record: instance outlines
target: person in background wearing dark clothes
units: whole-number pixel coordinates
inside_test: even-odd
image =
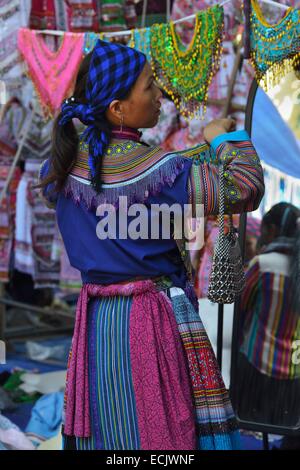
[[[295,427],[300,421],[300,366],[294,353],[295,341],[300,339],[300,293],[299,289],[300,273],[300,231],[299,227],[300,215],[299,209],[288,203],[279,203],[274,206],[263,217],[259,242],[260,252],[250,263],[246,276],[246,286],[241,299],[241,344],[239,356],[238,379],[239,384],[236,399],[238,414],[241,419],[268,424]],[[287,446],[290,438],[285,438],[284,446]]]

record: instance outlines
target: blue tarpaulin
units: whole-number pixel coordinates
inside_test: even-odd
[[[300,178],[300,145],[292,131],[285,122],[268,96],[260,87],[258,87],[254,103],[251,138],[259,156],[262,161],[286,174],[296,178]]]

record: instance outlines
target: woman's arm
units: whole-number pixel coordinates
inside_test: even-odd
[[[234,213],[249,212],[257,209],[264,194],[264,183],[263,172],[259,158],[251,141],[249,136],[246,131],[236,131],[221,134],[219,133],[209,142],[215,154],[215,161],[202,163],[195,158],[191,167],[188,183],[189,198],[189,202],[193,207],[193,213],[195,213],[196,204],[202,204],[204,207],[204,215],[214,214],[218,214],[219,210],[219,164],[224,162],[225,168],[224,174],[225,184],[225,213]]]

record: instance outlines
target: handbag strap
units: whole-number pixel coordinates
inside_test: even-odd
[[[219,166],[219,235],[222,239],[225,235],[224,219],[225,213],[225,203],[224,199],[225,197],[224,178],[224,165],[221,163]]]
[[[219,232],[220,238],[226,237],[225,236],[225,186],[224,169],[224,165],[222,162],[219,166]],[[232,214],[229,214],[229,232],[232,233],[233,231],[233,223]]]

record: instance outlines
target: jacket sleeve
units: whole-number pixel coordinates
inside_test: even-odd
[[[197,203],[204,205],[204,215],[218,214],[219,210],[219,164],[224,163],[225,195],[225,213],[240,213],[253,211],[257,209],[264,194],[264,183],[263,172],[259,158],[251,141],[249,136],[246,131],[237,131],[225,134],[219,136],[212,141],[211,146],[215,157],[213,161],[209,162],[200,162],[195,158],[191,167],[188,181],[189,203],[192,205],[194,214]]]

